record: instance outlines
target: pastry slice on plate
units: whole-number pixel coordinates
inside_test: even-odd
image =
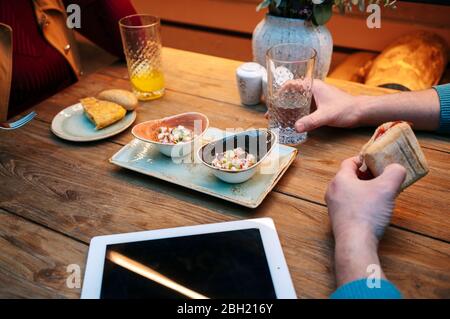
[[[96,130],[99,130],[108,126],[124,118],[127,111],[120,105],[112,102],[100,100],[92,97],[88,97],[80,100],[81,103],[88,118],[93,122],[96,127]]]

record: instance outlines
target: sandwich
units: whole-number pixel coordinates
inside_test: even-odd
[[[403,166],[406,170],[406,177],[401,187],[402,190],[411,185],[427,174],[429,170],[425,157],[415,136],[409,124],[403,121],[385,123],[378,127],[368,143],[364,145],[360,153],[360,156],[363,164],[361,170],[363,171],[368,169],[372,175],[376,177],[382,174],[385,168],[390,164],[397,163]]]

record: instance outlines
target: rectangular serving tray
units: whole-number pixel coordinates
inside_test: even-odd
[[[196,157],[195,152],[181,160],[168,157],[162,154],[149,143],[134,139],[109,159],[112,164],[169,182],[244,206],[252,208],[257,208],[276,184],[296,157],[298,149],[280,144],[271,156],[267,157],[261,164],[262,168],[249,180],[240,184],[228,184],[215,177]],[[209,128],[203,137],[204,143],[227,136],[227,132],[216,128]],[[263,175],[261,171],[269,167],[276,167]],[[278,166],[274,164],[276,160],[278,160]]]

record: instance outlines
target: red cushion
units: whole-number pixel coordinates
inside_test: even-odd
[[[67,6],[72,3],[80,5],[81,14],[81,28],[76,30],[92,41],[113,55],[123,58],[124,56],[120,33],[118,22],[122,18],[129,15],[136,14],[136,12],[130,0],[64,0],[64,4]]]
[[[12,84],[8,116],[10,117],[36,104],[75,82],[76,78],[69,64],[61,54],[46,41],[38,25],[31,0],[15,0],[13,1],[0,1],[0,22],[10,25],[13,30],[13,69]],[[129,0],[66,0],[65,5],[75,3],[80,5],[82,14],[80,32],[97,44],[114,55],[122,57],[123,52],[118,24],[119,18],[136,13]]]
[[[36,104],[75,82],[76,78],[69,64],[61,54],[46,41],[39,28],[32,3],[30,0],[16,0],[12,1],[0,1],[0,22],[7,24],[13,28],[13,73],[8,116],[10,117],[19,113],[27,108]]]

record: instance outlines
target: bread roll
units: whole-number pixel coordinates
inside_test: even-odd
[[[385,49],[382,52],[374,61],[370,70],[367,75],[365,84],[375,86],[381,86],[395,88],[403,88],[411,90],[418,90],[427,89],[434,85],[438,84],[446,66],[448,55],[448,50],[446,42],[440,37],[434,33],[423,31],[417,31],[400,38]]]
[[[131,92],[125,90],[117,89],[111,89],[100,92],[98,95],[98,99],[113,102],[118,104],[122,106],[127,110],[130,111],[134,110],[137,106],[138,104],[138,100],[135,95]]]

